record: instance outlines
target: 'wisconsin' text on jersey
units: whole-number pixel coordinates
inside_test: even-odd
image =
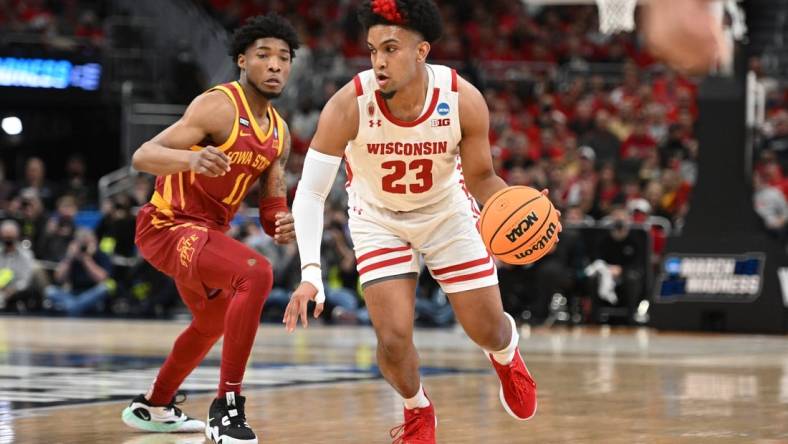
[[[434,155],[447,153],[448,147],[448,141],[438,141],[434,142],[422,142],[410,143],[404,142],[372,143],[367,145],[368,154],[385,155],[397,154],[395,155],[413,156]]]

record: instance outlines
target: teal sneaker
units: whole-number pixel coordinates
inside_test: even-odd
[[[200,432],[205,429],[205,422],[187,416],[175,405],[185,402],[185,394],[182,400],[176,402],[175,397],[168,405],[162,406],[152,406],[142,393],[131,401],[131,403],[122,411],[122,419],[125,424],[136,429],[148,432],[156,432],[169,433],[176,432],[191,433]]]

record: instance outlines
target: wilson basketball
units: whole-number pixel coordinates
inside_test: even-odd
[[[492,196],[485,205],[480,218],[479,229],[486,246],[491,253],[503,262],[519,265],[535,262],[549,252],[557,240],[560,224],[558,217],[550,200],[536,189],[523,186],[512,186],[499,191]]]

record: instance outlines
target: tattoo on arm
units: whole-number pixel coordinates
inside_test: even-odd
[[[285,122],[284,127],[284,136],[283,149],[279,159],[278,177],[276,179],[276,191],[282,195],[286,195],[287,189],[285,177],[286,177],[286,167],[291,149],[292,140],[291,139],[289,128]]]
[[[291,149],[291,139],[288,125],[284,124],[284,139],[282,152],[278,159],[278,164],[273,168],[269,166],[268,170],[264,172],[264,174],[261,178],[262,191],[266,197],[283,196],[287,196],[286,171],[286,166]]]

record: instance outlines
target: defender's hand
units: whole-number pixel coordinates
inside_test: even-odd
[[[302,282],[292,295],[289,303],[286,308],[283,321],[286,325],[287,332],[293,332],[297,325],[299,317],[304,328],[308,328],[307,311],[307,306],[309,301],[316,300],[317,304],[314,310],[314,317],[316,318],[323,312],[325,296],[318,298],[318,289],[313,285],[307,282]]]
[[[227,155],[215,147],[209,146],[199,151],[192,152],[189,161],[190,170],[197,174],[201,174],[210,177],[217,177],[225,175],[230,169],[230,160]]]
[[[295,240],[295,235],[294,220],[292,214],[289,212],[280,212],[275,215],[276,221],[276,227],[274,239],[277,244],[282,245],[287,244]]]

